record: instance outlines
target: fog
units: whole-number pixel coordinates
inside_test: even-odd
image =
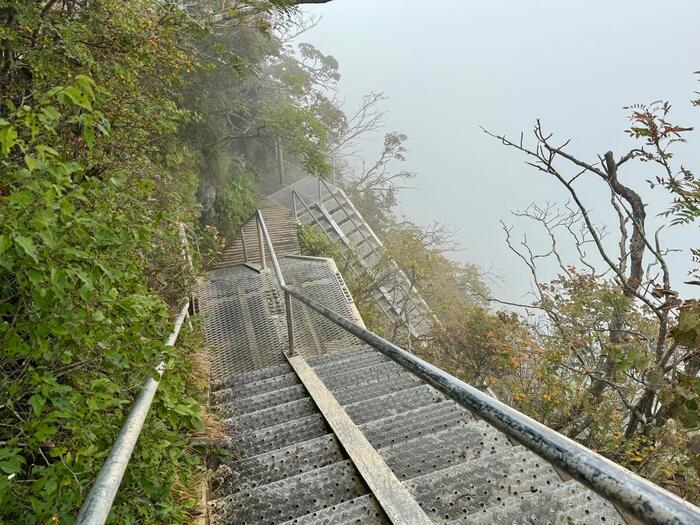
[[[629,125],[624,105],[664,99],[673,103],[672,121],[689,126],[700,126],[700,109],[693,109],[688,101],[700,86],[693,72],[700,69],[700,34],[697,29],[700,7],[697,1],[592,1],[575,4],[560,1],[422,2],[410,0],[334,0],[327,4],[303,7],[306,12],[323,17],[316,26],[299,38],[336,57],[341,67],[340,95],[350,112],[367,92],[385,93],[386,130],[407,133],[409,151],[404,168],[417,173],[413,190],[401,191],[399,213],[422,225],[439,220],[457,229],[462,250],[451,255],[456,260],[475,263],[501,278],[490,279],[495,295],[506,300],[521,300],[532,284],[526,267],[508,251],[499,220],[515,225],[513,232],[518,241],[526,233],[531,242],[545,248],[543,232],[512,217],[510,212],[536,202],[566,203],[567,195],[554,179],[523,164],[524,156],[482,133],[480,126],[517,138],[522,130],[528,135],[536,118],[563,140],[571,137],[570,151],[591,162],[609,149],[619,156],[633,145],[623,131]],[[676,228],[661,232],[665,244],[684,249],[670,256],[676,286],[680,286],[691,266],[688,247],[698,245],[697,228]],[[655,175],[638,164],[621,172],[622,182],[642,190],[651,204],[647,215],[654,215],[666,208],[667,198],[660,189],[652,191],[644,180]],[[598,222],[615,227],[609,214],[609,191],[598,180],[582,181],[582,194]],[[694,131],[675,149],[677,160],[695,171],[700,165],[700,139]],[[362,142],[364,156],[373,158],[381,146],[381,132]],[[543,265],[542,276],[550,279],[557,270],[552,263]],[[565,256],[573,263],[573,247],[561,246]]]

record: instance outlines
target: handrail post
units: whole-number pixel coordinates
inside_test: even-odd
[[[259,213],[256,217],[256,220],[258,237],[258,241],[260,252],[261,262],[261,266],[263,270],[267,268],[266,264],[265,245],[263,239],[263,235],[261,223]]]
[[[280,287],[283,291],[285,295],[285,305],[288,339],[288,345],[289,357],[296,354],[294,339],[294,335],[292,317],[292,304],[290,296],[276,256],[272,242],[263,217],[259,209],[256,213],[256,218],[258,226],[258,233],[262,249],[263,241],[268,245],[270,252],[270,257],[276,278]]]
[[[318,176],[318,174],[317,173],[318,180],[318,203],[319,207],[322,207],[322,192],[321,177]]]
[[[298,222],[297,207],[296,198],[296,194],[293,190],[292,195],[292,199],[294,218],[295,222],[299,223]]]
[[[248,256],[246,242],[245,236],[244,229],[245,228],[241,227],[240,232],[241,242],[242,240],[242,246],[244,261],[246,264],[248,261]]]
[[[287,326],[288,338],[288,355],[292,356],[296,355],[296,351],[295,346],[293,325],[292,310],[292,302],[289,293],[285,291],[285,305]]]

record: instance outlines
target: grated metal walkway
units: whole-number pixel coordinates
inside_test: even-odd
[[[232,438],[232,456],[221,465],[210,488],[209,507],[211,524],[278,523],[314,524],[391,522],[283,352],[287,347],[284,302],[272,272],[241,265],[212,270],[209,281],[202,284],[200,297],[204,315],[206,339],[217,349],[213,353],[212,405],[217,410]],[[296,302],[293,308],[297,349],[304,360],[422,510],[434,523],[599,524],[623,524],[622,518],[609,503],[574,481],[563,481],[549,464],[517,444],[378,352],[362,344],[334,324]],[[286,256],[279,262],[287,283],[349,319],[361,321],[334,263],[325,259]]]

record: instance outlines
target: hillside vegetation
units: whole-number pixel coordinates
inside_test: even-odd
[[[453,238],[443,226],[420,227],[398,218],[394,211],[403,181],[415,175],[401,169],[407,136],[388,131],[378,159],[358,164],[353,160],[358,138],[382,127],[381,94],[371,93],[348,115],[339,108],[337,61],[297,38],[312,23],[285,0],[248,1],[56,0],[3,0],[0,11],[0,523],[72,523],[141,385],[162,359],[168,367],[109,519],[114,523],[187,523],[197,513],[206,456],[222,452],[211,445],[205,404],[207,374],[200,333],[185,330],[174,349],[163,346],[174,316],[193,289],[196,278],[255,208],[255,185],[275,182],[280,152],[303,172],[329,177],[335,164],[339,181],[386,245],[386,258],[373,273],[346,278],[368,326],[478,386],[491,388],[503,400],[686,498],[697,500],[700,489],[700,320],[697,303],[681,296],[670,286],[681,278],[698,285],[698,275],[671,277],[664,259],[668,249],[647,229],[647,216],[661,212],[669,225],[694,223],[700,214],[698,181],[670,155],[688,129],[672,124],[665,104],[632,107],[629,133],[640,146],[624,154],[577,159],[536,124],[533,147],[495,135],[527,157],[530,165],[571,193],[571,202],[557,209],[535,204],[518,216],[543,228],[553,248],[541,254],[514,239],[510,226],[504,225],[505,240],[533,278],[533,300],[516,305],[496,301],[480,268],[452,261]],[[441,320],[420,342],[408,338],[403,326],[390,324],[373,305],[369,294],[395,259]],[[600,182],[618,221],[613,242],[595,243],[601,231],[589,220],[574,183],[581,176]],[[622,183],[617,173],[642,160],[659,170],[652,184],[674,200],[672,209],[651,211],[638,197],[639,180]],[[311,227],[303,229],[300,240],[306,254],[334,256],[343,270],[342,252]],[[580,251],[576,261],[559,259],[556,241],[566,238]],[[560,264],[558,274],[542,276],[537,264],[546,256]],[[196,261],[193,271],[183,261],[182,224]],[[700,255],[695,246],[687,247],[689,259]]]
[[[274,156],[273,137],[320,174],[329,169],[320,151],[329,134],[320,117],[337,118],[321,97],[311,97],[315,82],[335,76],[333,63],[308,46],[297,56],[280,38],[297,27],[295,11],[283,2],[192,2],[187,4],[141,0],[49,0],[31,2],[15,1],[0,2],[0,443],[0,521],[11,523],[72,523],[142,383],[163,358],[168,367],[116,501],[111,520],[120,523],[187,522],[197,507],[206,451],[203,399],[207,381],[200,359],[201,339],[185,330],[174,350],[162,345],[171,329],[171,313],[180,309],[196,275],[183,264],[179,225],[184,223],[200,269],[254,208],[253,183]]]

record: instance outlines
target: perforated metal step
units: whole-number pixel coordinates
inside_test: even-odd
[[[390,523],[377,501],[370,493],[343,503],[285,522],[283,525],[345,525],[350,524],[377,525],[389,525]]]
[[[262,410],[236,417],[224,420],[223,423],[227,430],[234,432],[257,430],[315,414],[317,410],[313,402],[309,397],[293,401]]]
[[[327,387],[333,391],[338,391],[345,387],[350,386],[384,377],[389,377],[408,373],[404,368],[392,361],[384,361],[379,363],[361,363],[355,362],[356,366],[352,369],[332,374],[326,374],[322,376],[324,383]]]
[[[516,501],[505,506],[487,509],[462,519],[450,522],[451,525],[461,524],[486,525],[496,524],[515,525],[625,525],[619,514],[610,503],[585,488],[581,484],[571,481],[564,484],[553,490],[545,490],[533,494],[529,494]]]
[[[249,372],[237,374],[229,374],[222,380],[212,382],[212,392],[223,389],[241,387],[248,384],[273,378],[283,375],[293,374],[293,370],[289,364],[285,362],[281,364],[265,368],[260,368]]]
[[[235,493],[209,501],[210,519],[211,524],[226,524],[279,523],[348,501],[368,493],[369,492],[349,459],[278,481],[250,489],[244,488]]]
[[[346,411],[354,421],[358,425],[425,406],[445,401],[445,396],[438,392],[429,385],[421,384],[421,385],[396,393],[387,394],[383,396],[351,404],[345,406]]]
[[[505,436],[484,422],[472,421],[472,422],[427,435],[425,435],[380,449],[381,456],[399,479],[405,480],[493,454],[512,447],[511,443],[507,440]]]
[[[375,350],[367,347],[358,347],[331,353],[319,355],[308,359],[309,365],[312,366],[319,377],[325,378],[333,375],[347,372],[362,367],[380,363],[390,361],[387,357]]]
[[[221,389],[211,393],[210,402],[213,406],[220,404],[239,398],[249,397],[273,391],[299,384],[298,377],[292,372],[287,374],[279,375],[269,378]]]
[[[330,429],[319,412],[312,415],[284,422],[254,431],[248,431],[244,430],[236,434],[233,445],[235,448],[237,457],[247,457],[267,452],[312,439],[329,433]]]
[[[319,437],[274,450],[269,452],[230,463],[229,467],[241,481],[236,491],[246,488],[251,488],[280,480],[329,465],[346,459],[340,446],[334,435],[330,433]]]
[[[473,416],[467,411],[452,401],[447,401],[440,403],[431,403],[419,408],[366,423],[360,427],[367,438],[374,447],[378,449],[428,434],[454,427],[474,420]]]
[[[291,386],[274,390],[243,398],[238,398],[222,403],[215,405],[216,411],[223,418],[229,418],[243,415],[277,406],[307,397],[307,392],[301,384],[297,384]]]
[[[530,452],[520,447],[513,447],[494,454],[424,475],[407,481],[405,485],[431,519],[439,523],[465,518],[483,508],[504,505],[516,501],[529,494],[560,486],[562,482],[552,467]]]
[[[400,373],[382,376],[365,381],[359,381],[353,385],[347,385],[337,389],[331,389],[334,396],[341,405],[356,403],[376,398],[389,394],[396,393],[413,388],[423,384],[420,380],[405,370]]]

